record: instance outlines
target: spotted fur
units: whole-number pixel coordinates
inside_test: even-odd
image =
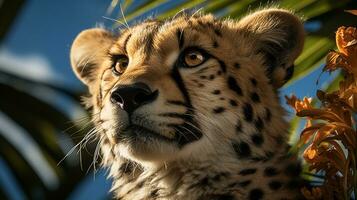
[[[71,61],[75,74],[88,86],[91,97],[92,110],[97,128],[101,130],[98,135],[103,159],[103,165],[110,168],[109,176],[114,180],[112,189],[117,199],[130,200],[156,199],[185,200],[208,199],[222,200],[245,199],[299,199],[300,166],[295,157],[287,155],[288,146],[286,141],[288,126],[284,119],[285,112],[279,103],[278,90],[292,75],[294,61],[302,50],[304,34],[301,20],[289,11],[271,8],[255,12],[238,21],[232,20],[217,20],[211,15],[181,15],[165,21],[149,20],[114,34],[102,29],[88,29],[79,34],[72,45],[71,54]],[[156,99],[128,113],[109,100],[118,87],[130,85],[143,82],[158,94]],[[195,48],[207,56],[207,61],[195,67],[185,67],[182,61],[182,55],[188,48]],[[113,73],[114,57],[118,55],[126,55],[130,60],[124,72],[119,76]],[[135,134],[125,129],[131,124],[136,124],[146,128],[146,132]]]

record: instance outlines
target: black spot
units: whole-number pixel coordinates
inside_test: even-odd
[[[216,77],[214,75],[210,75],[209,78],[211,80],[212,80]]]
[[[142,188],[144,186],[145,182],[143,181],[140,182],[134,187],[138,188]]]
[[[256,173],[257,169],[255,168],[247,168],[249,169],[244,169],[239,172],[239,174],[245,176],[243,175],[248,175]]]
[[[279,173],[277,169],[273,167],[267,167],[264,171],[264,175],[270,177],[275,176]]]
[[[199,185],[204,186],[208,185],[209,184],[209,180],[208,177],[207,177],[203,178],[203,179],[199,181]]]
[[[238,105],[236,101],[232,99],[230,99],[229,103],[231,104],[229,105],[236,107]]]
[[[230,174],[226,172],[222,172],[217,174],[211,179],[214,181],[218,181],[222,178],[226,177]]]
[[[220,100],[225,100],[225,98],[224,97],[220,97]]]
[[[154,190],[150,192],[150,197],[153,198],[157,198],[159,196],[159,192],[158,194],[159,190],[158,189],[154,189]]]
[[[219,70],[218,72],[217,70],[217,74],[218,76],[222,74],[223,73]]]
[[[222,34],[220,30],[215,28],[214,31],[217,36],[222,37]]]
[[[262,199],[264,194],[262,190],[258,188],[254,188],[256,189],[251,190],[249,194],[249,199],[252,200],[258,200]]]
[[[258,133],[255,134],[251,136],[252,141],[255,145],[259,147],[264,143],[264,139],[262,134]]]
[[[208,78],[204,75],[201,75],[200,77],[201,79],[205,79]]]
[[[239,63],[234,63],[234,67],[238,69],[241,67]]]
[[[197,86],[201,88],[204,87],[204,84],[201,83],[200,82]]]
[[[242,125],[241,121],[238,120],[237,124],[236,125],[236,132],[238,133],[242,132]]]
[[[247,122],[251,122],[253,119],[253,109],[252,107],[249,103],[245,103],[243,107],[243,111],[244,117]]]
[[[258,131],[262,131],[263,127],[264,129],[264,122],[263,121],[259,116],[255,121],[254,123],[256,128]]]
[[[257,80],[254,78],[250,78],[250,80],[253,86],[257,86]]]
[[[215,48],[217,48],[219,46],[217,42],[218,41],[214,41],[213,46]]]
[[[265,115],[265,120],[269,122],[270,121],[271,121],[272,114],[271,113],[271,112],[269,108],[265,108],[266,116]]]
[[[269,184],[268,184],[270,189],[273,190],[277,190],[281,188],[282,187],[282,183],[278,181],[274,181],[276,180],[269,182]]]
[[[242,142],[237,143],[233,143],[233,147],[239,158],[246,158],[250,156],[251,155],[251,151],[250,147],[247,143],[242,141]]]
[[[253,102],[259,103],[260,102],[260,98],[258,94],[255,92],[251,93],[251,96],[250,97]]]
[[[213,112],[217,114],[220,113],[224,112],[225,110],[225,108],[223,107],[217,107],[213,109]]]
[[[294,177],[295,176],[299,176],[301,172],[302,169],[300,164],[298,163],[292,163],[286,166],[285,171],[284,171],[286,175]]]
[[[239,182],[239,186],[244,187],[248,186],[251,182],[250,180],[246,180],[246,181]]]
[[[217,95],[221,93],[221,91],[219,90],[215,90],[211,93]]]
[[[236,81],[232,76],[229,76],[228,79],[228,85],[230,89],[236,92],[239,96],[243,96],[243,94],[242,90]]]
[[[289,181],[286,185],[287,188],[290,189],[294,189],[298,188],[302,186],[302,181],[299,179],[293,179]]]

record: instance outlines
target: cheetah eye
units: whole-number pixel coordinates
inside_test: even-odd
[[[128,57],[125,55],[116,55],[112,57],[113,62],[112,66],[112,70],[115,75],[119,75],[123,73],[124,73],[125,70],[128,65],[129,61]]]
[[[199,65],[200,65],[205,62],[207,58],[206,57],[203,53],[197,50],[188,50],[184,55],[184,61],[186,66],[189,67],[195,67]]]

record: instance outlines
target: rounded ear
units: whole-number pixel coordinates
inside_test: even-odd
[[[281,9],[267,9],[265,10],[257,11],[245,17],[238,22],[238,26],[252,42],[252,46],[255,53],[263,55],[264,61],[264,65],[266,66],[266,70],[272,84],[277,88],[281,87],[285,83],[292,77],[294,69],[294,61],[300,54],[303,48],[304,40],[304,34],[305,36],[303,25],[301,19],[289,11]]]
[[[76,75],[81,81],[87,85],[95,79],[95,71],[103,61],[106,55],[108,50],[113,43],[114,39],[113,35],[109,32],[103,29],[97,28],[83,30],[75,39],[73,43],[71,48],[70,57],[72,68]]]

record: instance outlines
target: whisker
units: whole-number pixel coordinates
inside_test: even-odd
[[[118,20],[104,16],[102,16],[102,18],[115,22],[126,27],[126,24]]]
[[[125,17],[121,4],[119,4],[120,9],[122,16],[123,19],[126,25],[126,28],[129,29],[130,28]]]

